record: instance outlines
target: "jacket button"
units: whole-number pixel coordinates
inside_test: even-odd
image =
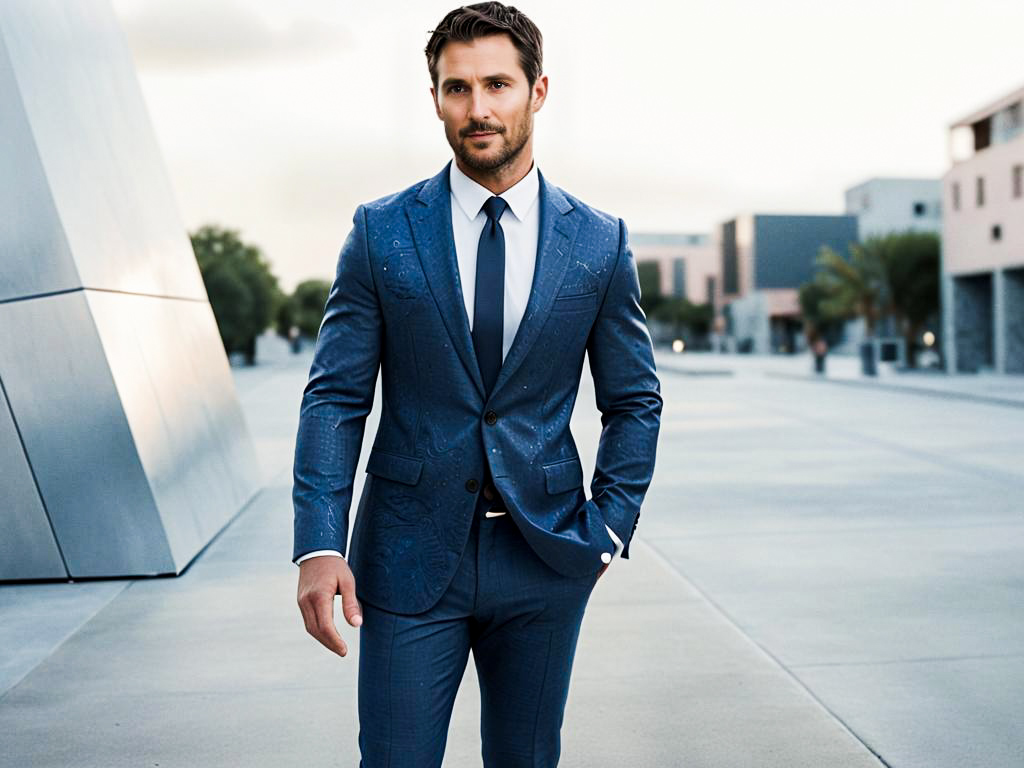
[[[474,478],[470,478],[470,479],[466,481],[465,486],[467,491],[474,493],[478,490],[479,486],[478,480]]]
[[[493,501],[496,495],[494,486],[489,483],[484,486],[483,493],[485,499],[489,501]]]
[[[488,411],[485,415],[485,420],[486,424],[490,425],[494,425],[498,419],[497,414],[493,411]]]

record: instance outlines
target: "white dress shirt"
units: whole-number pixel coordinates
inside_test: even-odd
[[[539,179],[537,165],[533,163],[529,172],[518,182],[500,195],[507,207],[500,220],[505,242],[505,278],[502,361],[509,351],[525,311],[530,296],[537,256],[540,224]],[[487,219],[483,206],[493,193],[464,174],[453,160],[450,167],[451,207],[452,227],[462,293],[469,324],[473,328],[474,314],[477,252],[480,237]],[[622,548],[622,542],[610,528],[605,526],[614,543],[614,553],[602,553],[602,562],[607,564]],[[324,555],[342,556],[337,550],[319,550],[305,554],[296,560],[297,564],[309,558]]]

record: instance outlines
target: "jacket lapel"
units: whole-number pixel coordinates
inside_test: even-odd
[[[547,318],[558,290],[563,281],[579,225],[578,217],[568,215],[574,207],[555,186],[547,182],[543,175],[538,171],[540,186],[540,199],[541,211],[537,259],[530,296],[521,322],[509,351],[505,358],[491,394],[492,398],[511,377],[530,351]]]
[[[441,172],[426,182],[415,199],[406,206],[420,262],[441,316],[458,355],[483,399],[484,387],[474,349],[460,281],[458,264],[452,232],[449,175],[450,161]]]
[[[441,172],[426,182],[415,199],[406,206],[418,255],[432,293],[455,349],[482,398],[485,391],[474,349],[460,278],[452,231],[449,177],[449,162]],[[523,317],[491,393],[492,398],[510,378],[529,352],[543,326],[565,274],[579,225],[577,217],[568,215],[574,208],[563,194],[539,172],[541,210],[537,258],[531,291]]]

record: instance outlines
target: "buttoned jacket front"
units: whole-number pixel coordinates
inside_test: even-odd
[[[533,285],[525,312],[489,397],[480,375],[462,295],[451,226],[449,168],[439,174],[400,193],[359,207],[340,255],[302,400],[294,466],[294,559],[314,550],[332,549],[345,553],[354,476],[380,370],[382,399],[380,420],[365,469],[368,474],[356,510],[348,555],[360,599],[396,613],[417,613],[431,608],[451,580],[466,542],[487,466],[511,516],[532,548],[550,567],[570,577],[593,573],[602,566],[601,553],[614,549],[605,524],[623,541],[625,558],[653,472],[662,403],[650,338],[639,302],[637,270],[622,221],[592,209],[540,177],[540,229]],[[568,426],[587,353],[603,426],[588,500],[578,452]]]

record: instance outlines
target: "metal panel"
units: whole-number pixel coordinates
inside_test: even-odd
[[[0,187],[0,254],[4,258],[0,287],[0,368],[20,446],[0,424],[3,487],[12,511],[0,510],[0,524],[12,519],[34,528],[23,534],[42,562],[50,562],[58,545],[72,578],[178,573],[258,489],[260,472],[201,276],[171,194],[126,45],[105,0],[36,0],[0,2]],[[39,569],[25,558],[10,562],[0,578],[35,578]],[[44,507],[52,530],[48,542],[39,532]],[[36,497],[24,481],[35,475]]]
[[[141,462],[150,483],[175,562],[175,571],[180,571],[256,490],[259,477],[254,450],[232,388],[233,384],[209,305],[204,303],[88,291],[87,296],[125,412]],[[200,375],[201,350],[219,352],[220,366],[215,363]]]
[[[0,29],[16,88],[0,90],[0,112],[21,111],[28,125],[83,286],[95,288],[206,300],[206,293],[159,152],[133,66],[131,55],[112,9],[105,0],[34,0],[27,2],[0,0]],[[54,254],[44,252],[46,273]],[[2,152],[25,152],[24,146]]]
[[[0,579],[32,579],[67,578],[66,572],[43,506],[40,499],[15,425],[11,416],[0,378],[0,533]]]
[[[80,283],[35,145],[30,128],[25,117],[2,35],[0,37],[0,174],[0,234],[0,301],[17,297],[75,288]]]
[[[45,505],[72,577],[89,577],[167,573],[174,570],[154,500],[134,446],[131,432],[82,291],[50,297],[0,304],[0,361],[7,396]]]

